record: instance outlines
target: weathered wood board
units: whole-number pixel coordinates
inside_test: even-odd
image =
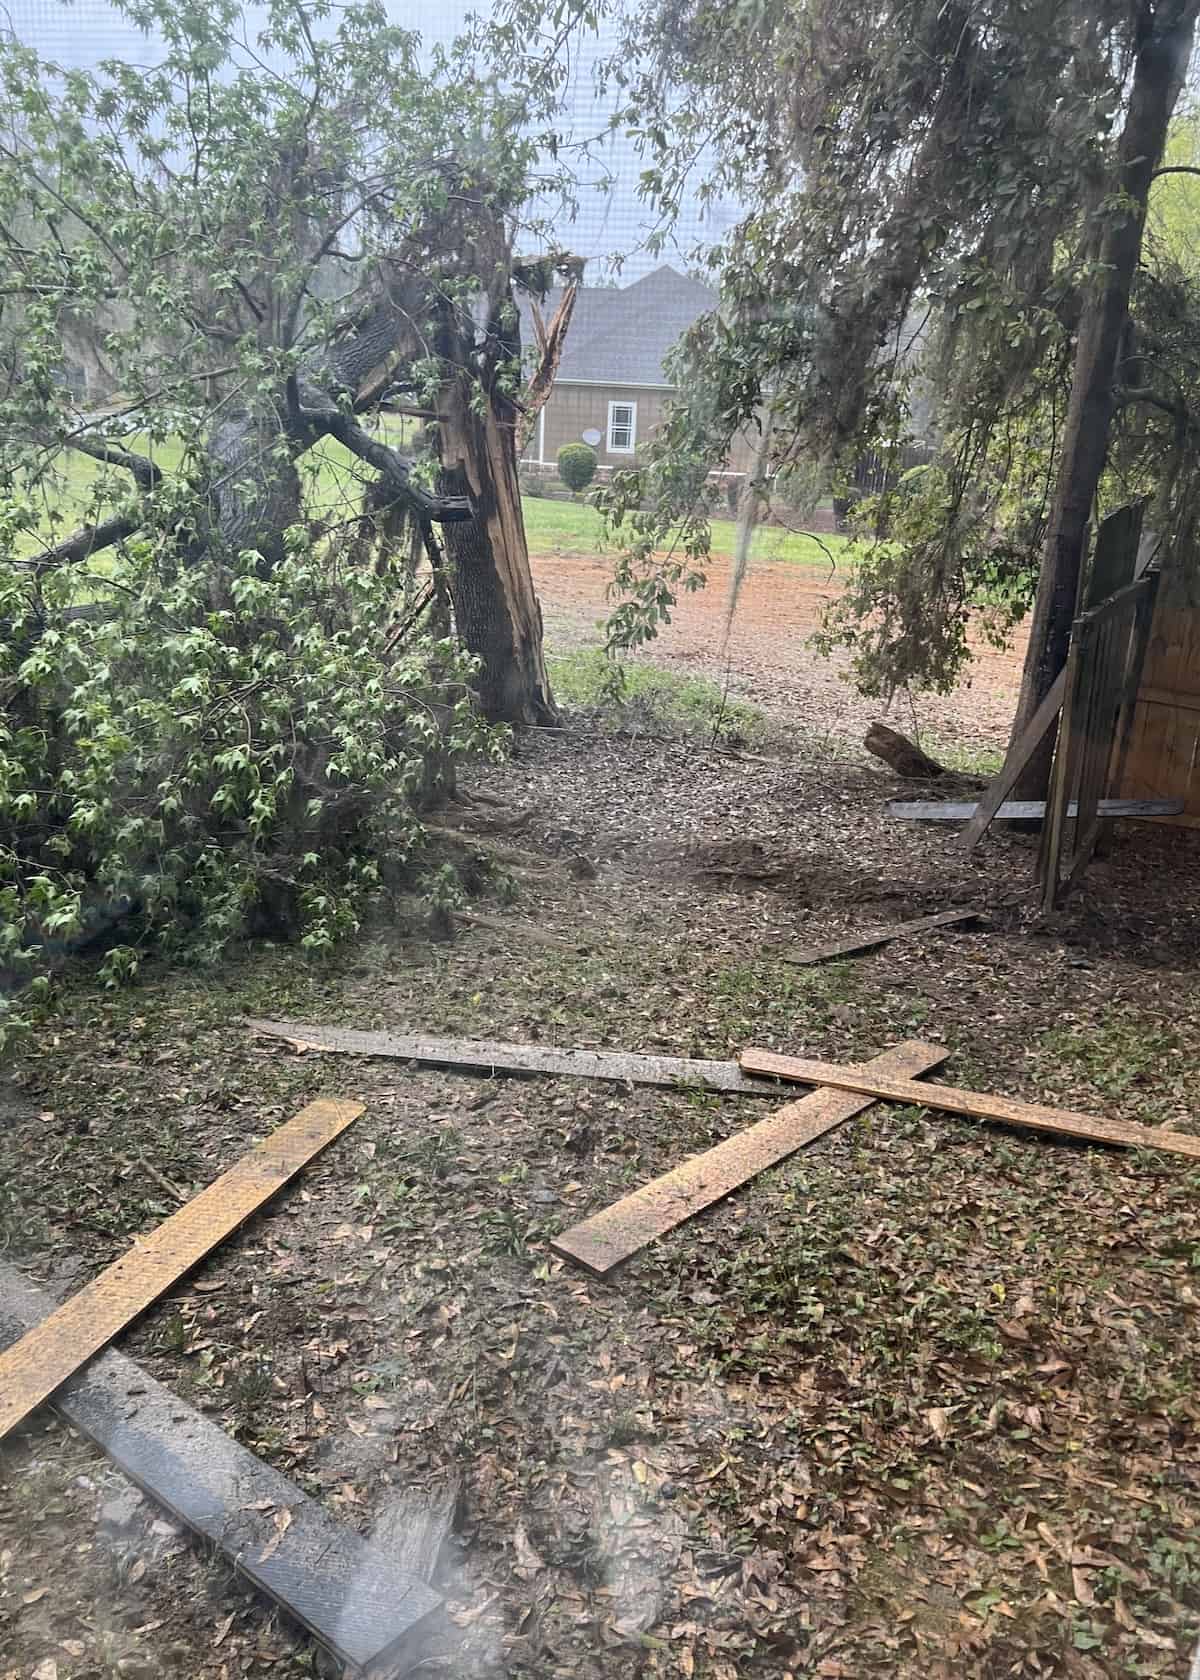
[[[109,1350],[56,1390],[51,1404],[67,1421],[103,1450],[127,1476],[187,1527],[217,1548],[229,1563],[310,1632],[342,1661],[360,1669],[393,1658],[415,1627],[440,1606],[441,1597],[424,1582],[398,1568],[390,1557],[338,1522],[317,1503],[118,1351]],[[56,1303],[8,1264],[0,1263],[0,1349],[29,1333],[53,1314]]]
[[[739,1057],[742,1067],[755,1074],[815,1085],[855,1091],[897,1103],[926,1107],[970,1117],[1130,1148],[1158,1149],[1200,1160],[1200,1136],[1092,1116],[936,1084],[874,1076],[867,1066],[857,1067],[785,1056],[761,1049],[748,1049]]]
[[[1121,767],[1121,776],[1112,791],[1123,798],[1174,794],[1184,806],[1180,815],[1159,820],[1172,825],[1200,827],[1200,595],[1191,563],[1178,566],[1168,558],[1164,564],[1134,715],[1129,747]]]
[[[0,1440],[53,1393],[55,1389],[231,1233],[364,1111],[361,1102],[319,1098],[273,1133],[146,1237],[137,1239],[132,1248],[0,1356]]]
[[[979,807],[976,802],[907,802],[891,801],[887,807],[889,815],[906,820],[945,820],[962,821],[974,817]],[[1183,801],[1174,799],[1106,799],[1099,802],[1098,815],[1107,818],[1132,818],[1176,815],[1183,810]],[[992,820],[1035,820],[1045,816],[1045,801],[1004,801],[993,814]],[[1077,816],[1077,804],[1072,800],[1066,810],[1069,817]]]
[[[992,821],[1061,710],[1066,688],[1065,667],[1058,675],[1017,742],[1010,749],[1000,771],[978,802],[960,838],[963,848],[970,853]]]
[[[435,1067],[466,1070],[489,1076],[508,1074],[542,1074],[673,1088],[683,1084],[736,1095],[778,1096],[778,1087],[769,1082],[750,1078],[733,1062],[628,1053],[618,1051],[566,1049],[492,1041],[459,1039],[340,1028],[309,1023],[251,1019],[246,1024],[254,1032],[303,1046],[313,1051],[412,1061]]]
[[[771,1116],[683,1163],[551,1240],[551,1249],[601,1278],[646,1245],[734,1191],[757,1175],[873,1105],[872,1098],[830,1090],[820,1090],[783,1106]],[[902,1077],[930,1070],[943,1063],[948,1053],[943,1047],[907,1041],[873,1059],[867,1066],[881,1075]]]
[[[978,919],[982,913],[979,909],[966,909],[945,912],[905,922],[864,931],[827,944],[792,953],[779,953],[780,960],[795,966],[811,966],[843,956],[866,951],[909,935],[950,925]]]

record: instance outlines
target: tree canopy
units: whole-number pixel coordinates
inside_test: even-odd
[[[643,469],[615,488],[609,508],[629,539],[619,578],[627,596],[611,622],[616,643],[636,641],[703,570],[710,470],[740,427],[769,431],[769,468],[780,491],[804,461],[823,461],[834,483],[862,451],[900,454],[919,408],[939,454],[858,515],[867,546],[827,637],[850,644],[859,683],[879,693],[903,684],[950,686],[963,670],[969,612],[986,600],[998,634],[1031,599],[1052,532],[1083,322],[1111,272],[1105,237],[1141,215],[1136,200],[1156,162],[1121,152],[1155,51],[1167,116],[1183,82],[1196,7],[1186,4],[1050,4],[1040,0],[905,0],[890,6],[751,0],[733,7],[673,0],[635,15],[619,76],[649,155],[644,187],[669,216],[700,147],[714,147],[720,163],[710,185],[738,192],[747,208],[742,223],[713,259],[722,302],[682,343],[677,377],[689,400],[677,405]],[[1192,289],[1177,253],[1152,238],[1136,276],[1123,350],[1107,369],[1116,419],[1100,485],[1101,503],[1147,489],[1161,494],[1160,521],[1184,530],[1194,518],[1190,406],[1159,351],[1191,331]],[[1164,181],[1153,190],[1183,196],[1183,184]]]

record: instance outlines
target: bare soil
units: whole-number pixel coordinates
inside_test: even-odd
[[[683,597],[646,655],[652,662],[712,679],[803,730],[808,738],[858,743],[872,720],[881,718],[928,743],[995,751],[1006,742],[1020,682],[1026,635],[1020,630],[1010,648],[997,651],[980,633],[971,637],[973,657],[966,681],[950,695],[896,695],[890,707],[861,697],[847,682],[845,656],[823,659],[809,644],[826,608],[840,593],[845,583],[832,567],[828,574],[780,561],[755,561],[743,583],[732,623],[726,635],[731,562],[715,558],[709,567],[707,588]],[[612,608],[607,596],[613,566],[604,556],[535,556],[532,562],[550,644],[561,649],[598,641],[598,628]]]
[[[462,1680],[627,1680],[631,1676],[967,1680],[1184,1676],[1200,1627],[1199,1174],[1175,1157],[1090,1148],[916,1110],[877,1109],[768,1173],[599,1284],[552,1257],[549,1237],[684,1157],[764,1117],[762,1101],[537,1080],[491,1081],[295,1050],[251,1036],[244,1015],[725,1057],[749,1043],[850,1061],[909,1037],[945,1045],[953,1082],[1194,1131],[1200,1052],[1200,851],[1189,833],[1130,826],[1054,921],[1024,909],[1033,841],[1001,835],[964,861],[951,832],[890,821],[882,806],[898,785],[846,747],[859,721],[788,637],[753,659],[748,617],[739,681],[796,698],[786,746],[754,757],[588,729],[523,739],[512,762],[464,776],[464,789],[529,814],[515,836],[490,802],[451,807],[446,823],[498,828],[527,865],[483,900],[492,924],[443,941],[394,918],[328,965],[257,947],[214,974],[163,970],[116,998],[73,981],[53,1024],[11,1071],[0,1110],[0,1247],[58,1290],[79,1286],[175,1207],[160,1178],[196,1190],[315,1094],[359,1094],[368,1111],[338,1143],[121,1341],[123,1348],[363,1532],[376,1531],[403,1489],[459,1478],[463,1499],[438,1581],[447,1603],[416,1672]],[[311,1647],[145,1503],[113,1509],[119,1479],[46,1410],[0,1448],[0,1675],[6,1680],[221,1680],[311,1672]],[[957,903],[980,904],[986,919],[814,970],[787,966],[786,950]],[[570,565],[544,586],[552,628],[584,623],[600,592],[589,568]],[[810,599],[811,579],[789,572],[793,589],[748,597],[750,613]],[[681,619],[669,657],[710,657]],[[817,704],[854,729],[812,723]]]

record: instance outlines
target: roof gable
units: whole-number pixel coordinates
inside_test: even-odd
[[[663,365],[664,358],[695,320],[718,303],[713,290],[665,265],[628,287],[582,287],[577,297],[557,376],[560,381],[636,386],[663,386],[671,383]],[[519,299],[526,342],[530,340],[528,299]],[[552,313],[562,294],[556,288],[545,299],[544,314]]]

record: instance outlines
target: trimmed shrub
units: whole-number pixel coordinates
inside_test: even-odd
[[[580,493],[591,484],[595,476],[597,464],[597,454],[588,445],[581,443],[570,443],[562,447],[558,452],[556,460],[558,474],[563,483],[575,493]]]

